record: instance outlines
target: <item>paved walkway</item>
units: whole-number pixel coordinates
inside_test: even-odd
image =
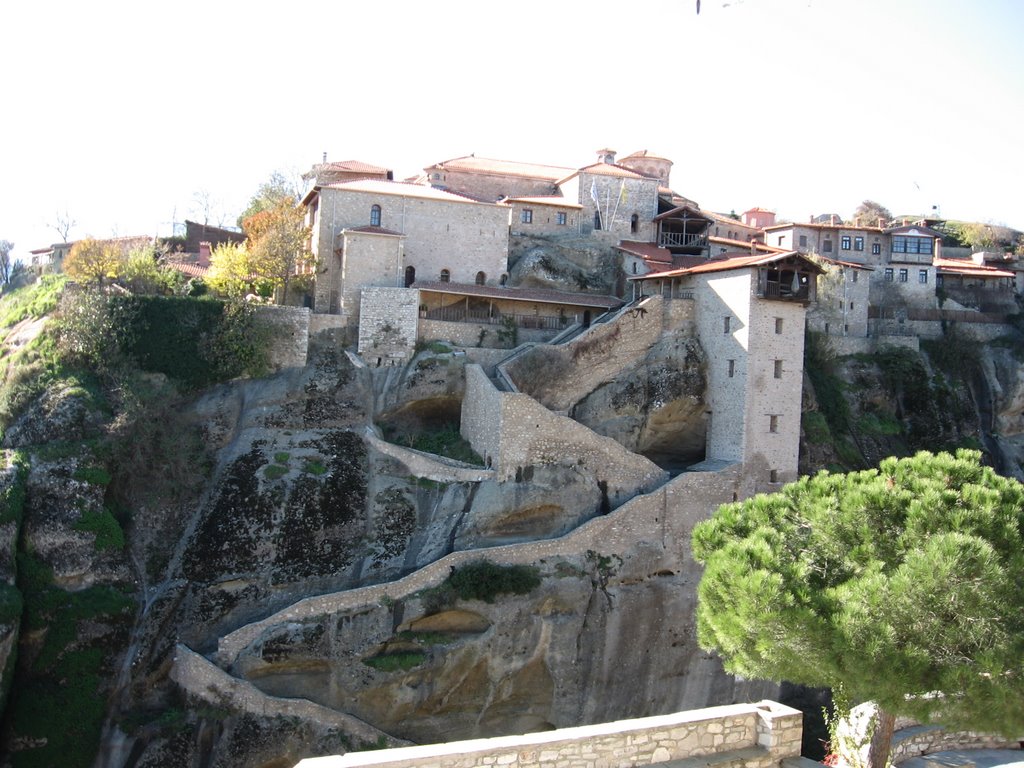
[[[899,768],[1024,768],[1024,751],[1018,750],[979,749],[981,750],[955,750],[940,752],[921,757],[915,757],[899,763]]]

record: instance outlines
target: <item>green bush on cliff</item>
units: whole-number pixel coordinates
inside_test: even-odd
[[[456,568],[448,577],[447,582],[458,597],[465,600],[477,599],[491,604],[500,594],[527,594],[540,585],[541,581],[538,569],[523,565],[502,565],[489,561],[481,560]]]

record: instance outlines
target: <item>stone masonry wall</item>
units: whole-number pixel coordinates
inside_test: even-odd
[[[1020,749],[1021,740],[968,731],[948,731],[939,726],[921,724],[907,717],[896,717],[890,759],[893,766],[910,758],[950,750],[983,749]],[[840,768],[867,765],[867,756],[877,705],[869,701],[853,708],[848,717],[841,721],[838,728],[838,751]]]
[[[256,313],[258,318],[269,325],[271,330],[270,365],[276,369],[291,367],[302,367],[306,365],[310,328],[310,312],[309,308],[270,305],[256,307]]]
[[[297,768],[353,768],[357,766],[377,766],[381,768],[474,768],[478,766],[508,766],[512,768],[606,768],[624,765],[656,765],[688,758],[705,758],[709,764],[713,755],[734,754],[737,764],[749,768],[767,768],[781,765],[782,760],[799,755],[803,715],[798,711],[770,700],[755,704],[741,704],[713,707],[659,716],[562,729],[540,733],[420,746],[303,760]]]
[[[453,322],[421,319],[419,326],[419,338],[426,340],[443,340],[462,347],[478,347],[497,348],[502,346],[502,342],[498,339],[498,333],[503,327],[498,324]],[[517,343],[532,342],[545,342],[562,331],[557,330],[518,328],[517,333]]]
[[[634,365],[645,357],[654,343],[667,331],[692,332],[693,302],[686,300],[665,301],[661,296],[650,296],[636,308],[627,311],[612,321],[595,325],[566,344],[542,348],[525,354],[509,366],[508,372],[519,389],[530,394],[550,409],[563,412],[602,384],[612,380],[625,369]],[[533,372],[533,360],[539,355],[559,360],[567,373],[554,379],[544,377],[541,381]]]
[[[403,363],[411,357],[415,348],[417,334],[419,290],[407,288],[365,288],[362,292],[362,297],[360,305],[358,351],[371,367]]]
[[[343,316],[358,317],[362,290],[370,286],[387,287],[404,287],[403,237],[347,231],[341,236],[342,246],[339,294],[341,298],[340,310]]]
[[[638,496],[607,515],[596,517],[562,537],[487,548],[487,560],[501,564],[534,564],[540,560],[589,550],[618,552],[626,551],[638,541],[665,542],[680,536],[687,541],[694,524],[708,516],[719,504],[736,500],[741,478],[736,464],[717,471],[683,473],[653,492]],[[277,626],[321,616],[348,613],[403,599],[426,588],[437,586],[447,578],[451,569],[479,559],[480,551],[466,550],[452,553],[406,577],[390,582],[306,598],[260,621],[246,625],[219,639],[216,660],[221,666],[229,667],[242,651]],[[467,366],[467,380],[473,375],[471,366]]]
[[[498,392],[478,366],[466,365],[466,384],[461,431],[487,465],[495,469],[499,481],[514,478],[525,467],[563,462],[568,458],[577,462],[606,483],[609,502],[613,510],[638,493],[647,491],[664,482],[668,475],[651,461],[627,450],[614,440],[601,436],[570,418],[553,413],[527,394]]]

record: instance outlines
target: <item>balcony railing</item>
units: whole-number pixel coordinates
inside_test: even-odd
[[[708,243],[706,234],[693,234],[674,232],[661,232],[659,239],[659,245],[663,247],[705,247]]]
[[[809,286],[806,284],[802,285],[795,291],[792,290],[792,286],[776,282],[765,282],[759,287],[758,296],[764,298],[798,301],[809,301],[811,297]]]

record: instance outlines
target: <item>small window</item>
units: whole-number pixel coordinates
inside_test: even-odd
[[[874,255],[879,255],[881,252],[881,247],[880,243],[872,243],[871,253]]]
[[[773,484],[778,484],[778,470],[772,469],[769,473],[769,482]]]
[[[735,360],[731,358],[728,362],[728,377],[734,377],[735,371]]]
[[[381,226],[381,207],[378,205],[372,205],[370,213],[370,226]]]
[[[638,215],[634,213],[631,217],[630,224],[630,233],[638,233],[639,219]]]
[[[594,215],[594,222],[593,226],[594,230],[602,230],[602,224],[600,212],[595,210]]]
[[[769,432],[773,433],[777,433],[778,431],[779,416],[775,414],[771,414],[769,417]]]
[[[800,235],[799,238],[799,245],[802,249],[803,248],[807,246],[807,235]]]
[[[904,283],[908,282],[908,270],[902,267],[899,271],[899,282]]]
[[[864,240],[863,236],[858,236],[854,238],[854,251],[864,251]]]
[[[450,283],[450,271],[447,269],[442,269],[440,273],[440,282],[446,283]]]
[[[723,332],[727,334],[730,332],[731,320],[731,316],[727,316],[723,318]]]
[[[784,235],[780,235],[779,237],[778,235],[778,246],[783,246],[785,238],[785,236]]]
[[[833,245],[831,240],[824,240],[822,244],[822,251],[825,253],[831,253],[833,250]]]
[[[631,265],[632,271],[633,274],[637,274],[638,266],[636,261],[632,261]]]
[[[521,212],[521,223],[528,224],[532,223],[533,219],[533,213],[532,209],[523,209]]]
[[[826,322],[824,325],[824,332],[827,336],[829,333],[830,327],[830,323]]]
[[[778,379],[782,379],[783,365],[783,361],[780,359],[776,359],[774,362],[774,378]]]
[[[485,285],[486,281],[486,275],[484,271],[480,271],[476,274],[475,283],[478,285]]]
[[[567,221],[567,214],[561,210],[556,213],[556,225],[566,225]]]
[[[893,277],[894,273],[892,268],[885,268],[884,273],[884,278],[885,282],[893,282]]]
[[[775,333],[780,335],[783,331],[783,318],[779,317],[775,317]]]
[[[859,275],[858,271],[854,269],[855,270],[851,270],[851,282],[856,283],[858,282]]]
[[[851,250],[851,237],[846,235],[841,237],[841,250]]]
[[[928,284],[928,274],[927,270],[921,269],[923,270],[919,270],[919,284]]]

